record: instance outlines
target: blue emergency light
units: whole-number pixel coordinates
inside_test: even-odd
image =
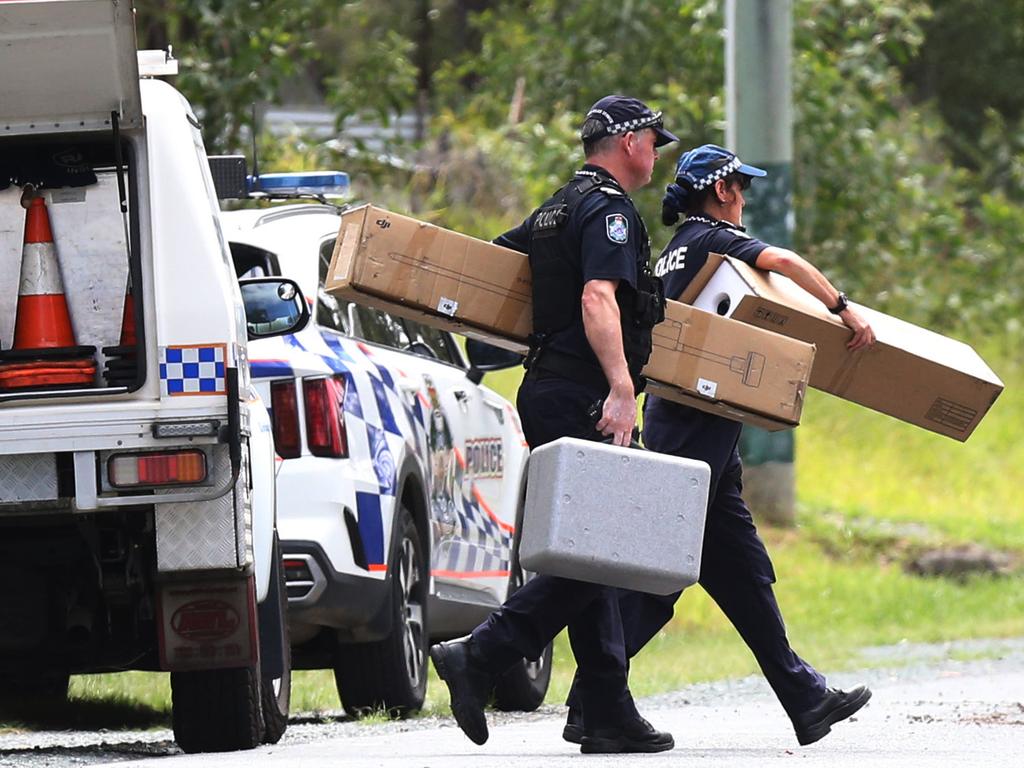
[[[312,171],[308,172],[271,173],[248,177],[248,186],[250,193],[261,193],[271,196],[291,196],[308,195],[322,197],[347,197],[350,193],[350,182],[348,174],[340,171]]]

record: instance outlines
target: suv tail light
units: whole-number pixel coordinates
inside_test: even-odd
[[[347,438],[344,421],[344,411],[345,383],[342,377],[303,378],[303,388],[305,401],[307,442],[310,452],[315,456],[341,458],[347,456]]]
[[[297,405],[297,392],[294,380],[273,381],[270,388],[271,392],[272,424],[276,452],[284,459],[300,457],[301,451],[299,420]]]

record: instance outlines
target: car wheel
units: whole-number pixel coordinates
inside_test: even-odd
[[[427,561],[421,537],[410,512],[403,503],[399,508],[390,561],[392,596],[392,632],[381,641],[340,645],[334,671],[339,695],[346,713],[354,717],[381,711],[392,717],[404,717],[420,709],[425,698],[427,670],[426,666],[427,650],[426,615],[428,580]]]
[[[254,748],[260,744],[263,731],[261,712],[259,670],[257,666],[171,673],[172,723],[175,740],[185,753],[234,751]]]

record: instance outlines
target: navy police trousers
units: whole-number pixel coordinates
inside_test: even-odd
[[[560,631],[567,626],[571,645],[578,667],[576,689],[588,728],[615,727],[638,716],[627,686],[627,659],[618,602],[618,591],[610,587],[558,577],[538,575],[518,590],[483,623],[473,631],[473,639],[493,673],[501,673],[523,658],[536,659]],[[563,436],[587,439],[601,439],[587,413],[591,405],[607,393],[559,378],[528,375],[518,393],[517,404],[527,442],[532,449]]]
[[[699,583],[723,611],[748,646],[783,707],[791,717],[817,705],[825,693],[825,678],[792,650],[787,637],[784,622],[772,588],[775,578],[773,566],[742,496],[742,467],[737,446],[741,424],[651,397],[645,409],[644,443],[651,450],[707,461],[711,468],[711,484]],[[628,657],[634,656],[672,618],[675,603],[681,593],[662,596],[622,590],[620,608]],[[575,693],[570,693],[570,705],[575,705]]]

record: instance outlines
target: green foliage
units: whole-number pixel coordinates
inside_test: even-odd
[[[170,43],[181,68],[176,85],[189,99],[203,124],[204,139],[210,152],[235,150],[240,146],[242,126],[251,125],[250,108],[253,103],[275,101],[284,82],[300,71],[303,64],[319,53],[307,33],[322,24],[335,1],[299,2],[287,0],[136,0],[139,44],[141,48],[165,48]]]

